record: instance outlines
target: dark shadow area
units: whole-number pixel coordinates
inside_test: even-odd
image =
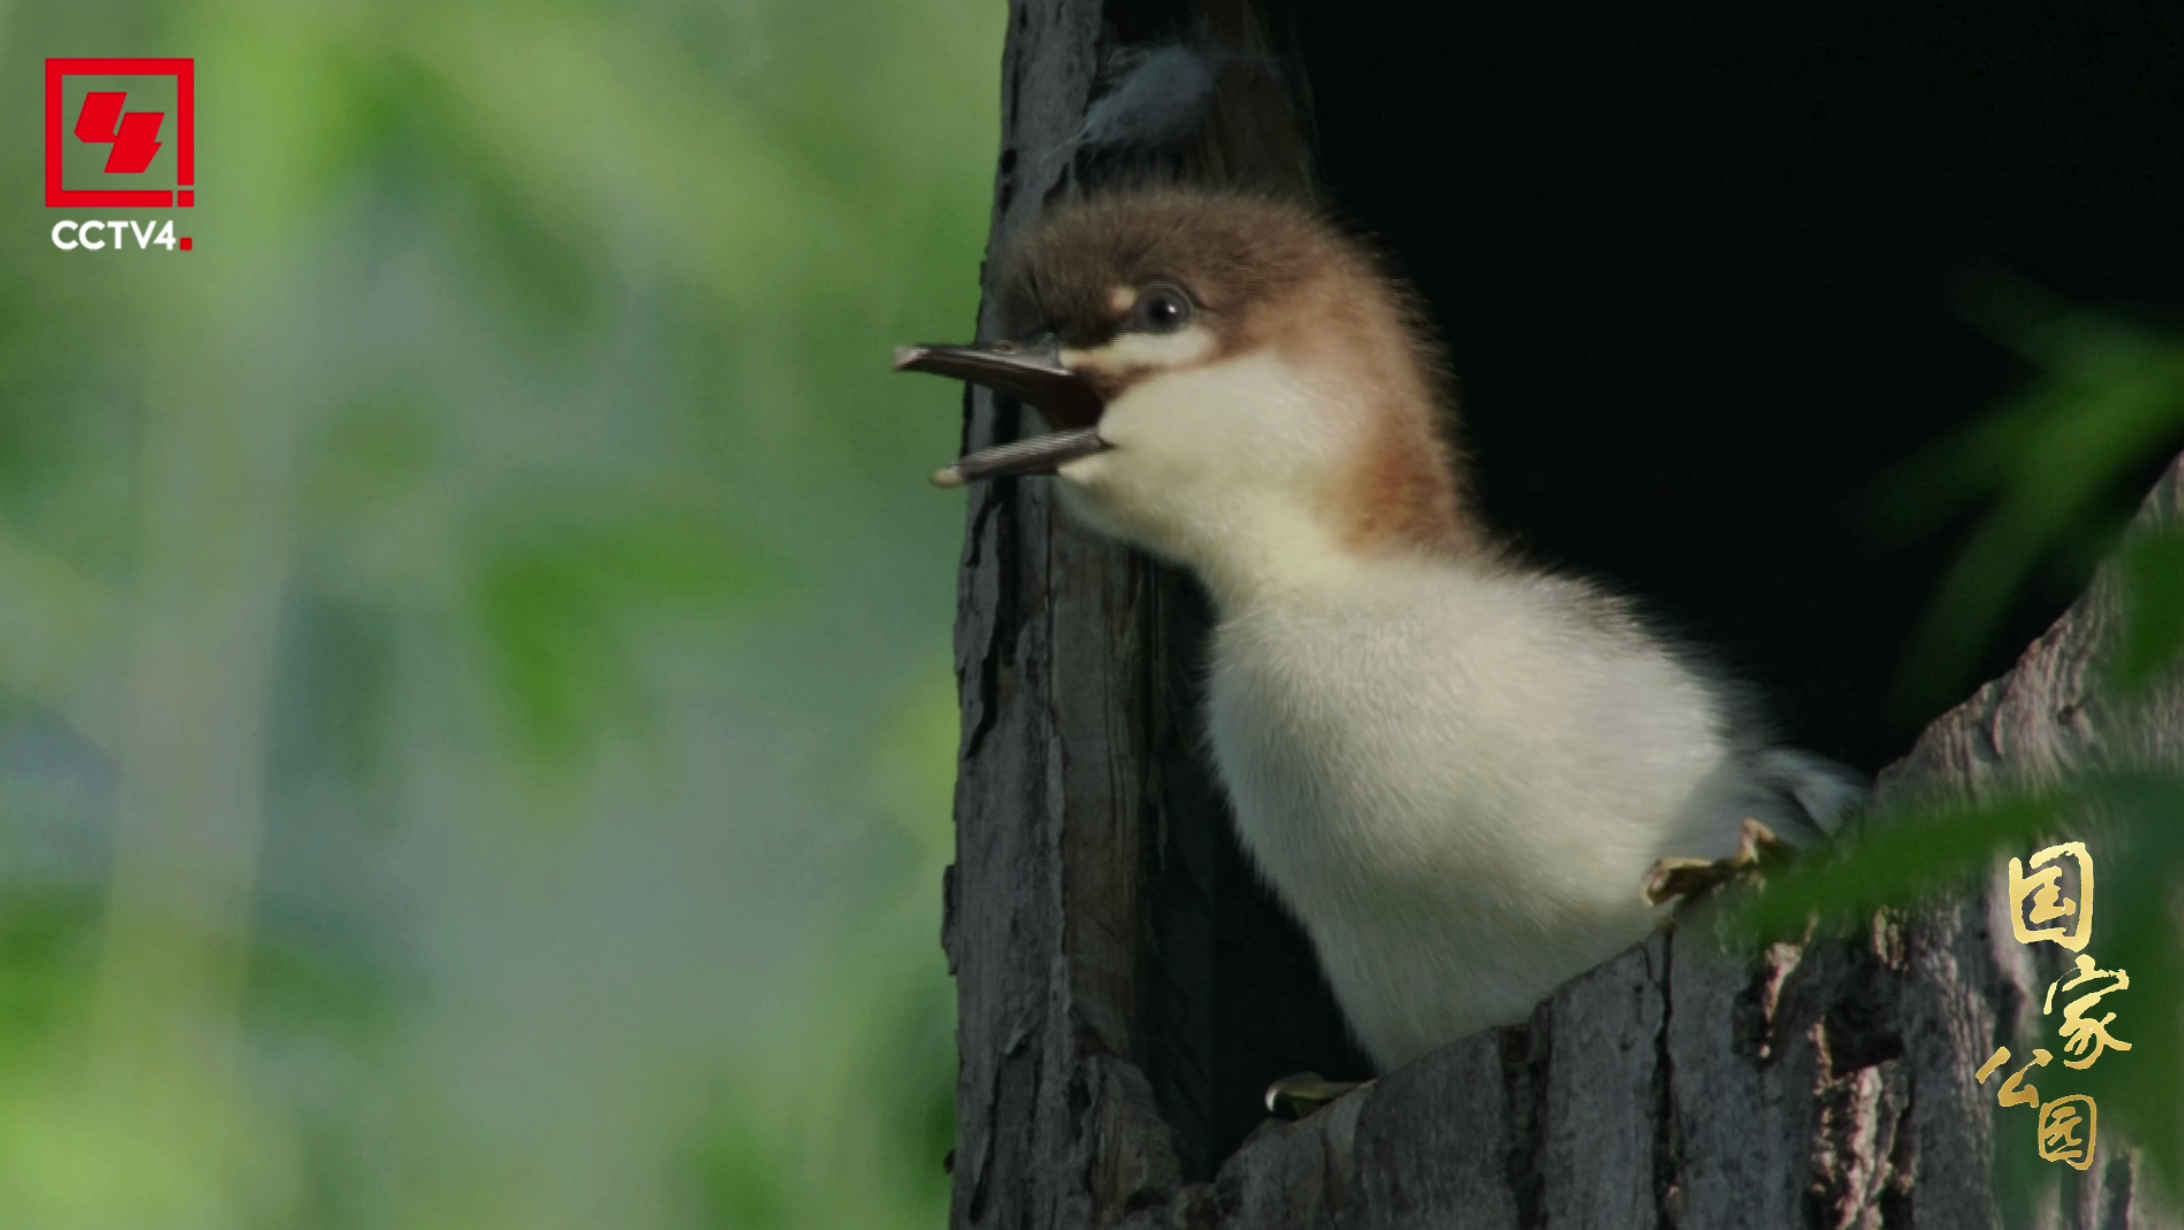
[[[1378,238],[1429,300],[1464,390],[1464,420],[1491,520],[1539,558],[1609,578],[1766,687],[1791,738],[1872,771],[1898,756],[1934,712],[1889,715],[1885,703],[1912,630],[1957,542],[1944,534],[1892,547],[1859,525],[1860,498],[1878,476],[1992,407],[2028,375],[2020,360],[1968,322],[1962,303],[1982,270],[2013,270],[2069,300],[2172,321],[2184,316],[2184,7],[2155,3],[2060,7],[1988,2],[1757,8],[1714,0],[1646,10],[1566,3],[1346,4],[1301,0],[1299,18],[1328,195],[1345,218]],[[2001,674],[2077,593],[2083,577],[2055,577],[2022,599],[1980,663],[1979,679]]]

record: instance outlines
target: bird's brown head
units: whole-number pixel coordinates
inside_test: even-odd
[[[898,368],[953,374],[1020,396],[1063,430],[965,458],[940,476],[946,482],[1018,473],[1056,472],[1072,507],[1096,526],[1211,572],[1222,555],[1403,549],[1464,550],[1474,541],[1446,416],[1453,412],[1440,358],[1406,288],[1385,274],[1367,251],[1306,207],[1246,195],[1162,188],[1097,197],[1056,210],[1007,254],[999,282],[1000,314],[1007,341],[976,347],[910,347],[898,354]]]

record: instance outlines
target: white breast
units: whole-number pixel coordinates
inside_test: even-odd
[[[1248,851],[1311,935],[1338,998],[1367,1051],[1384,1070],[1485,1026],[1521,1021],[1553,987],[1644,937],[1656,914],[1639,892],[1644,873],[1661,856],[1719,857],[1729,852],[1746,804],[1758,796],[1718,691],[1577,584],[1536,574],[1488,572],[1450,563],[1376,563],[1328,583],[1265,596],[1227,614],[1216,633],[1209,705],[1211,742]]]

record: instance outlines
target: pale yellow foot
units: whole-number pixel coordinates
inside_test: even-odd
[[[1742,822],[1737,852],[1727,858],[1713,861],[1691,858],[1667,858],[1657,861],[1640,885],[1647,901],[1657,906],[1678,898],[1695,898],[1736,879],[1755,875],[1766,868],[1788,862],[1796,849],[1756,819],[1748,818]]]
[[[1329,1080],[1316,1073],[1307,1071],[1280,1078],[1269,1085],[1265,1093],[1265,1104],[1270,1113],[1282,1118],[1303,1119],[1336,1099],[1370,1082],[1338,1081]]]

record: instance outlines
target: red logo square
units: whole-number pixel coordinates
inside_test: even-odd
[[[46,205],[55,208],[108,207],[167,208],[194,203],[194,60],[139,58],[58,58],[46,60]],[[79,142],[110,147],[104,174],[119,175],[142,173],[163,145],[164,111],[128,111],[126,91],[96,91],[87,95],[72,125],[65,114],[64,83],[71,76],[165,77],[174,79],[177,116],[170,138],[175,143],[176,189],[70,189],[63,181],[65,139],[71,132]]]

